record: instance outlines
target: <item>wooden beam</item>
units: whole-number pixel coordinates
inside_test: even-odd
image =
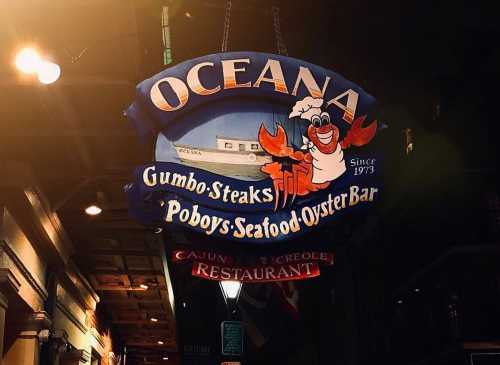
[[[174,350],[175,350],[175,341],[168,341],[163,339],[161,340],[165,343],[162,345],[160,345],[156,342],[150,341],[152,342],[140,341],[126,341],[125,339],[125,343],[127,346],[136,347],[151,347],[160,349],[164,349],[165,351]],[[171,344],[170,345],[167,343],[171,342]]]
[[[79,183],[69,188],[65,193],[61,194],[57,200],[51,202],[52,209],[55,213],[56,212],[61,208],[72,198],[76,195],[84,188],[91,183],[95,183],[95,180],[91,178],[85,178]]]
[[[234,6],[231,8],[231,12],[236,13],[240,13],[245,14],[249,16],[257,16],[261,17],[265,15],[271,14],[270,7],[257,6],[249,5],[242,5],[246,3],[238,3],[238,6]],[[225,3],[220,1],[215,0],[211,1],[207,0],[202,3],[205,7],[214,9],[223,10],[225,9]]]
[[[132,88],[135,86],[130,80],[105,77],[98,77],[86,76],[80,77],[70,76],[66,76],[57,81],[57,86],[114,86],[127,88]],[[3,77],[0,81],[0,86],[10,86],[8,87],[19,86],[21,87],[26,86],[43,88],[37,83],[39,82],[34,83],[33,80],[27,78],[9,77]]]
[[[157,250],[150,249],[140,250],[134,250],[114,249],[99,249],[95,250],[91,250],[90,253],[84,255],[86,256],[91,255],[111,255],[132,256],[160,256],[160,252]]]
[[[127,129],[121,130],[106,130],[102,128],[97,129],[95,128],[80,128],[58,129],[46,129],[42,130],[36,129],[22,129],[12,128],[2,132],[2,138],[24,138],[28,137],[39,138],[50,138],[71,137],[78,136],[86,138],[99,138],[122,137],[132,139],[137,138],[137,134],[135,131]],[[103,125],[109,125],[111,122],[102,121]]]
[[[42,102],[50,115],[64,123],[64,128],[81,128],[83,125],[80,115],[69,98],[67,93],[62,90],[59,83],[52,88],[45,89],[40,89],[39,95]],[[98,170],[89,146],[81,136],[76,135],[72,137],[72,139],[75,145],[75,152],[79,157],[84,168],[88,172],[94,172]]]
[[[163,285],[154,286],[150,286],[149,289],[145,289],[138,287],[125,286],[101,285],[96,285],[95,284],[94,289],[100,291],[137,291],[156,290],[154,289],[162,290],[166,290],[166,287]]]
[[[165,336],[170,337],[173,333],[172,329],[168,327],[169,328],[140,328],[134,331],[133,334],[137,336]],[[117,326],[115,330],[116,333],[120,335],[131,335],[131,333],[129,329],[123,329],[123,327]],[[173,323],[172,326],[173,328]]]
[[[135,275],[139,276],[144,275],[144,276],[153,275],[163,275],[163,272],[160,270],[151,269],[143,270],[130,269],[126,270],[120,269],[122,270],[102,269],[95,269],[91,267],[86,266],[81,269],[85,272],[90,275]]]
[[[141,319],[142,320],[146,319],[149,321],[148,315],[149,316],[161,318],[159,317],[167,317],[159,320],[162,321],[172,322],[172,318],[167,315],[169,314],[165,311],[159,310],[150,311],[142,309],[143,310],[138,310],[134,311],[126,310],[123,311],[114,309],[111,318],[112,318],[118,321],[131,319],[132,320],[137,320]],[[138,316],[138,315],[145,318],[134,318],[133,315]],[[153,325],[160,322],[149,322]]]
[[[121,319],[117,320],[115,319],[111,319],[111,322],[115,325],[127,325],[131,324],[144,325],[156,326],[163,325],[170,325],[172,321],[164,320],[159,320],[156,322],[152,322],[148,319],[144,320],[140,319]]]
[[[88,233],[85,235],[89,236],[93,234],[97,234],[94,232],[100,230],[119,230],[142,231],[146,231],[145,226],[131,219],[125,220],[118,220],[110,221],[110,220],[102,222],[83,222],[74,220],[66,224],[67,230],[75,231],[78,233]]]
[[[500,349],[500,341],[480,341],[472,342],[474,341],[471,341],[467,342],[463,342],[463,348],[467,350],[496,350]]]
[[[168,304],[168,302],[166,302],[162,299],[145,299],[139,300],[141,299],[132,298],[126,297],[128,298],[118,299],[111,299],[101,298],[101,302],[103,303],[110,304],[122,304],[126,303],[143,304]]]

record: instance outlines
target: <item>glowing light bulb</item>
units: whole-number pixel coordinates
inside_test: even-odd
[[[46,61],[42,61],[39,68],[38,73],[38,79],[41,83],[45,84],[49,84],[53,83],[58,80],[61,74],[61,71],[60,66],[52,62]]]
[[[90,205],[85,209],[85,213],[89,215],[94,216],[99,215],[102,211],[102,209],[96,205]]]
[[[24,48],[17,53],[15,61],[16,66],[21,72],[29,74],[35,73],[39,71],[42,60],[40,56],[37,51],[32,48]]]
[[[226,298],[232,299],[236,299],[239,295],[240,290],[242,285],[242,283],[238,281],[228,280],[224,281],[221,281],[220,284]]]

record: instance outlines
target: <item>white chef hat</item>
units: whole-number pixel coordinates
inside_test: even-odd
[[[296,102],[293,108],[291,113],[289,115],[289,119],[294,117],[299,116],[303,119],[311,120],[312,116],[321,114],[321,107],[323,104],[323,98],[315,98],[308,96],[303,99]]]

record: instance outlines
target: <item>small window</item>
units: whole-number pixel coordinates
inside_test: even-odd
[[[226,142],[225,145],[225,149],[232,149],[232,143]]]
[[[253,150],[257,150],[259,149],[259,145],[254,143],[252,144],[251,145],[251,149]]]
[[[245,151],[245,145],[243,144],[239,144],[239,151]]]

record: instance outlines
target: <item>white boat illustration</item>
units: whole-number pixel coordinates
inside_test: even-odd
[[[179,158],[184,164],[203,169],[222,175],[229,176],[245,177],[255,179],[261,179],[267,177],[260,170],[261,166],[272,161],[272,157],[263,150],[258,141],[235,138],[216,136],[216,148],[203,148],[177,144],[173,144],[176,150]]]

